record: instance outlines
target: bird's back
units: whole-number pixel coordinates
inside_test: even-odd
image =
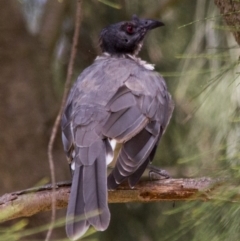
[[[106,106],[109,101],[114,95],[121,86],[125,85],[131,90],[133,94],[138,95],[149,95],[154,96],[157,94],[157,90],[166,91],[166,86],[165,82],[161,76],[157,73],[148,69],[142,64],[135,60],[131,58],[123,57],[116,57],[106,56],[102,56],[97,58],[92,65],[85,69],[81,75],[79,76],[77,81],[73,87],[72,92],[68,99],[68,104],[72,104],[74,109],[81,105],[93,105]]]

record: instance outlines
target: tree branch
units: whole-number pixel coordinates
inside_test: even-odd
[[[229,27],[229,30],[231,30],[239,46],[240,44],[240,32],[239,28],[240,24],[240,2],[238,1],[220,0],[215,0],[216,7],[217,6],[220,10],[221,14],[222,14],[225,21]]]
[[[226,180],[222,179],[200,178],[195,179],[169,179],[154,181],[140,181],[138,185],[133,189],[130,188],[126,182],[115,191],[109,191],[109,195],[108,199],[109,203],[145,202],[175,201],[192,200],[197,200],[206,201],[219,199],[215,192]],[[21,217],[31,216],[40,212],[51,210],[52,186],[50,185],[40,187],[3,195],[0,199],[0,214],[1,212],[0,220],[1,222]],[[70,190],[71,182],[63,182],[61,183],[57,183],[56,190],[56,208],[61,209],[67,206]],[[234,200],[240,200],[240,194],[234,195]]]

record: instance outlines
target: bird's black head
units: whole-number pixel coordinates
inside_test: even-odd
[[[156,20],[148,19],[140,19],[134,14],[131,21],[126,21],[113,24],[103,29],[100,34],[100,46],[103,52],[106,52],[110,54],[118,54],[116,55],[127,54],[136,55],[140,51],[144,37],[149,30],[165,25],[161,22]]]

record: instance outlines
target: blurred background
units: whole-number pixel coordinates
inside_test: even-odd
[[[217,200],[208,202],[178,202],[174,205],[170,202],[154,203],[110,204],[112,217],[109,228],[104,232],[94,233],[83,240],[116,241],[131,240],[148,241],[169,240],[200,241],[204,240],[221,241],[240,240],[240,206],[238,201],[230,202],[235,194],[239,193],[240,173],[240,106],[239,47],[232,33],[236,36],[238,29],[226,25],[220,12],[214,1],[200,0],[83,0],[81,13],[82,17],[77,57],[74,68],[73,82],[84,68],[90,65],[99,53],[98,35],[102,28],[109,24],[130,19],[134,13],[141,17],[160,19],[165,23],[165,27],[151,32],[147,38],[140,54],[141,58],[156,65],[156,70],[164,76],[175,103],[175,110],[169,126],[160,144],[154,163],[169,172],[172,177],[228,177],[226,183],[215,195]],[[76,1],[58,0],[9,0],[0,2],[0,166],[0,194],[28,188],[50,182],[50,174],[47,157],[47,146],[52,127],[60,105],[69,59],[75,21]],[[39,232],[40,227],[50,221],[50,212],[40,214],[30,218],[16,220],[0,225],[0,240],[44,240],[47,231]],[[70,173],[62,147],[59,133],[54,148],[54,156],[57,181],[71,180]],[[64,226],[54,230],[51,240],[67,240]],[[66,210],[61,210],[56,212],[59,219],[64,218]],[[236,9],[240,10],[239,5],[236,1]]]

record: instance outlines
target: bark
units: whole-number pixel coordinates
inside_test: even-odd
[[[108,196],[109,203],[147,202],[172,201],[180,201],[187,200],[185,201],[199,200],[201,201],[218,200],[220,196],[216,195],[216,191],[220,186],[224,184],[225,180],[221,179],[201,178],[196,179],[168,179],[156,181],[142,181],[133,189],[129,188],[127,183],[122,185],[115,191],[109,191],[109,198]],[[0,218],[1,222],[21,217],[31,216],[40,212],[51,210],[51,202],[52,188],[50,184],[42,187],[6,194],[0,198],[0,212],[2,215]],[[67,207],[71,183],[59,183],[56,187],[56,208],[61,209]],[[239,193],[232,196],[232,201],[240,200],[240,196]],[[221,198],[223,198],[223,192],[221,192]]]
[[[239,29],[240,23],[240,3],[239,1],[227,0],[215,0],[215,3],[220,10],[221,15],[222,14],[225,21],[229,27],[230,31],[232,31],[232,32],[239,46],[240,44],[240,27]]]

